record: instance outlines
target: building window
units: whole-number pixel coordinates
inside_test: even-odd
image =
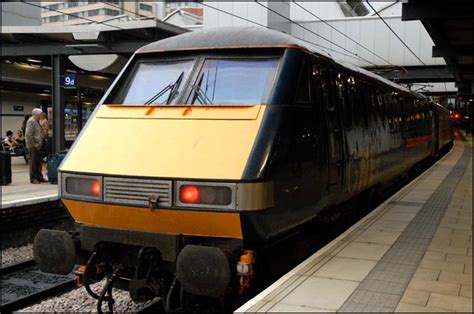
[[[60,21],[62,16],[58,15],[57,16],[53,16],[49,17],[49,22],[58,22]]]
[[[70,14],[65,16],[65,19],[68,20],[73,20],[78,18],[78,14],[76,13],[72,13]]]
[[[151,12],[153,11],[153,6],[151,5],[140,3],[140,7],[139,5],[140,10]]]
[[[60,8],[60,4],[53,4],[55,5],[51,5],[47,6],[48,9],[53,10],[58,10]]]
[[[72,2],[68,2],[68,7],[71,8],[77,7],[79,6],[79,2],[77,1],[70,1]]]
[[[94,9],[96,10],[92,10],[88,11],[88,15],[89,17],[96,16],[100,15],[100,10],[98,9]]]
[[[105,11],[105,15],[110,16],[116,16],[120,15],[120,12],[117,10],[110,9],[106,8]]]

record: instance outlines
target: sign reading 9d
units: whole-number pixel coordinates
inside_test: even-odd
[[[63,76],[63,84],[62,84],[64,88],[76,88],[77,86],[76,74],[72,73],[68,73]]]

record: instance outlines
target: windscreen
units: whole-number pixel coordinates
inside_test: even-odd
[[[195,86],[191,104],[212,105],[244,105],[263,104],[266,100],[273,84],[278,63],[278,59],[206,59]]]
[[[114,102],[127,105],[150,105],[171,104],[175,103],[180,93],[183,88],[183,84],[187,77],[193,64],[193,60],[188,60],[184,61],[158,62],[144,62],[138,63],[135,71],[131,78],[129,85],[124,94]]]

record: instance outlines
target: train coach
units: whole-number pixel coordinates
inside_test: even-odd
[[[101,294],[90,293],[101,302],[110,299],[111,288],[121,282],[135,300],[160,296],[169,301],[178,288],[190,295],[218,298],[231,294],[241,294],[251,285],[259,250],[325,211],[360,195],[382,188],[403,176],[415,165],[448,149],[453,142],[451,121],[447,110],[424,97],[365,70],[339,62],[308,44],[285,34],[261,28],[239,27],[196,31],[149,44],[136,52],[106,93],[60,167],[60,198],[78,226],[78,231],[72,234],[50,230],[40,230],[34,242],[35,257],[40,268],[45,272],[68,273],[76,263],[83,265],[78,272],[88,290],[90,280],[105,276],[109,280]]]

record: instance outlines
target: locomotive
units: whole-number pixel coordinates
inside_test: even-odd
[[[34,242],[35,259],[41,271],[68,274],[76,264],[82,265],[78,272],[88,291],[90,279],[106,276],[109,280],[101,293],[89,292],[100,301],[111,300],[111,288],[117,286],[129,290],[134,301],[159,296],[169,303],[178,286],[186,294],[219,299],[229,294],[241,294],[251,286],[259,249],[316,217],[321,211],[330,209],[358,195],[384,187],[405,174],[415,165],[448,149],[453,144],[452,125],[448,110],[422,96],[370,72],[339,61],[303,42],[283,33],[255,27],[230,27],[192,32],[152,43],[138,50],[120,73],[102,99],[60,166],[59,173],[60,199],[78,226],[77,233],[41,229]]]

